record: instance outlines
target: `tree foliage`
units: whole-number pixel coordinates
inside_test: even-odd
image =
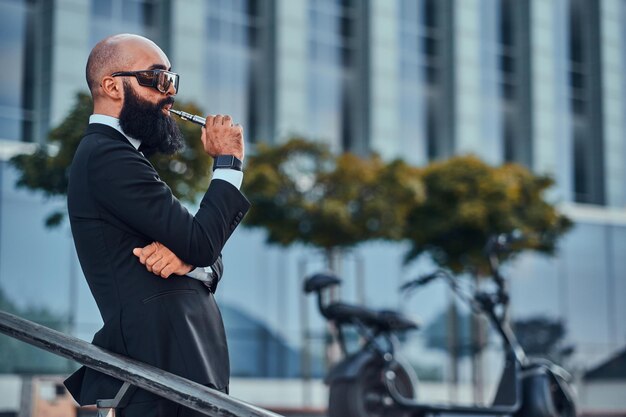
[[[525,238],[504,255],[504,261],[524,250],[531,249],[550,254],[554,252],[558,238],[571,227],[571,221],[556,210],[555,206],[545,200],[544,193],[554,182],[547,176],[535,175],[521,165],[509,164],[493,167],[472,156],[464,156],[430,164],[424,168],[421,176],[427,196],[422,203],[414,206],[407,219],[406,237],[411,245],[405,259],[409,261],[428,253],[438,265],[456,272],[469,271],[480,275],[488,272],[484,248],[490,235],[520,230]]]
[[[93,107],[92,99],[88,94],[78,93],[73,107],[62,123],[50,132],[47,146],[41,146],[32,154],[23,154],[12,158],[11,162],[18,172],[17,186],[23,188],[41,192],[47,197],[63,196],[67,194],[69,169],[75,152],[87,126]],[[185,149],[174,156],[154,155],[149,159],[161,177],[171,188],[174,195],[181,200],[194,203],[200,192],[206,190],[210,177],[211,159],[205,155],[200,139],[200,127],[184,121],[179,124],[185,139]],[[46,225],[53,226],[60,224],[64,217],[64,212],[57,211],[50,214],[46,220]],[[177,108],[195,114],[203,114],[195,104],[177,104]]]
[[[351,154],[333,155],[325,145],[295,138],[279,146],[258,145],[256,154],[248,158],[243,190],[253,204],[244,224],[250,227],[260,227],[266,229],[268,242],[283,245],[299,242],[325,249],[346,248],[371,239],[398,240],[402,238],[407,215],[411,207],[419,203],[423,195],[418,170],[400,161],[386,163],[376,155],[366,158],[361,158]]]
[[[559,237],[571,226],[571,222],[544,199],[544,192],[553,184],[550,178],[533,174],[515,163],[494,168],[471,156],[457,157],[418,169],[399,160],[386,162],[376,155],[364,158],[349,154],[333,155],[325,145],[295,138],[279,146],[258,145],[256,154],[248,157],[243,190],[254,205],[244,224],[267,229],[269,242],[286,245],[298,242],[326,249],[347,248],[372,239],[395,240],[407,239],[411,245],[405,259],[409,261],[423,254],[430,254],[435,262],[456,272],[468,269],[478,273],[486,271],[483,249],[489,235],[518,229],[529,237],[507,256],[513,256],[523,249],[533,249],[552,254]],[[47,198],[67,194],[68,169],[92,111],[90,95],[79,93],[73,108],[64,121],[49,134],[49,146],[43,146],[31,155],[19,155],[11,161],[19,172],[17,186],[42,192]],[[178,199],[193,203],[208,185],[211,160],[203,153],[199,126],[183,122],[179,125],[186,139],[186,149],[173,157],[156,155],[150,160]],[[63,218],[63,212],[54,212],[47,218],[47,225],[57,225]],[[201,110],[191,104],[178,104],[177,107],[189,112],[202,114]]]

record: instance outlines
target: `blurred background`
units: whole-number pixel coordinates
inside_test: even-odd
[[[17,172],[8,160],[17,155],[32,153],[70,112],[78,92],[87,91],[83,69],[92,46],[107,35],[128,32],[144,35],[160,45],[181,77],[178,100],[194,103],[208,113],[229,114],[245,127],[249,153],[260,143],[279,145],[295,135],[328,144],[333,152],[377,153],[387,160],[400,157],[414,166],[472,153],[493,166],[512,161],[556,179],[548,198],[576,224],[562,239],[555,257],[526,253],[505,266],[504,273],[510,278],[512,318],[528,336],[544,334],[540,348],[576,375],[579,397],[585,414],[626,413],[626,151],[626,0],[0,0],[0,260],[0,308],[90,341],[102,322],[78,263],[67,221],[53,230],[45,226],[46,216],[54,209],[64,210],[64,199],[16,188]],[[304,245],[281,247],[265,244],[265,231],[239,228],[224,250],[225,275],[217,294],[228,332],[233,380],[231,392],[235,397],[283,412],[323,413],[327,400],[322,378],[326,370],[326,327],[313,301],[302,296],[302,277],[326,268],[324,252]],[[426,287],[407,303],[398,294],[399,284],[434,267],[427,257],[404,265],[405,243],[368,242],[343,252],[336,269],[344,280],[341,298],[379,308],[400,309],[425,325],[407,341],[404,353],[418,371],[426,397],[472,402],[488,400],[499,375],[499,344],[484,345],[479,388],[469,353],[456,354],[453,365],[444,342],[450,293],[442,283]],[[0,335],[0,417],[90,415],[87,410],[77,411],[60,383],[77,365]]]

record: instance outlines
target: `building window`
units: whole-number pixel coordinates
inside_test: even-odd
[[[317,0],[309,2],[308,17],[309,26],[308,31],[308,110],[309,120],[308,132],[313,139],[320,139],[328,142],[334,150],[351,150],[354,139],[353,134],[354,112],[357,107],[354,102],[354,92],[357,87],[354,58],[356,38],[355,33],[356,18],[355,20],[356,9],[352,0]]]
[[[599,51],[599,6],[597,2],[589,2],[585,0],[569,0],[569,89],[570,109],[573,125],[572,131],[573,173],[574,201],[595,204],[604,204],[603,141],[603,132],[601,84],[601,67]]]
[[[135,33],[146,37],[159,44],[164,43],[163,33],[159,19],[161,8],[165,7],[164,2],[157,0],[91,0],[91,29],[90,38],[91,46],[108,36],[119,33]]]
[[[246,127],[246,137],[252,142],[258,141],[260,132],[269,130],[260,128],[261,123],[269,123],[266,117],[259,116],[267,113],[262,107],[267,107],[267,100],[261,100],[261,84],[270,82],[263,75],[263,69],[267,59],[266,48],[267,30],[269,30],[268,15],[270,0],[211,0],[206,2],[205,10],[206,22],[205,37],[207,41],[204,53],[206,87],[209,100],[209,113],[230,114],[234,120]]]
[[[35,20],[36,6],[33,1],[19,0],[0,0],[0,27],[2,27],[2,35],[0,39],[0,55],[2,59],[4,72],[0,80],[0,139],[18,141],[33,141],[33,126],[35,115],[33,104],[34,98],[34,70],[33,55],[36,49],[34,43]]]
[[[501,0],[499,12],[500,38],[498,47],[500,74],[500,88],[502,119],[503,126],[502,130],[503,136],[504,160],[519,162],[520,158],[517,151],[519,141],[530,139],[519,137],[519,129],[516,128],[516,122],[519,115],[519,101],[517,100],[518,78],[518,72],[517,49],[519,46],[519,42],[517,38],[514,0]]]
[[[398,12],[399,26],[399,77],[400,81],[399,100],[401,130],[400,134],[407,143],[407,147],[424,156],[419,158],[423,163],[427,159],[435,159],[449,154],[451,150],[445,149],[441,140],[439,127],[443,121],[443,114],[438,109],[442,102],[443,86],[442,69],[444,45],[442,26],[442,2],[434,0],[400,0]]]

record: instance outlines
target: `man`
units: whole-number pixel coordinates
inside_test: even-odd
[[[185,275],[196,267],[214,266],[213,278],[221,276],[220,251],[250,206],[238,189],[242,181],[241,162],[244,158],[243,131],[229,116],[208,116],[201,137],[205,152],[214,158],[232,162],[216,170],[196,214],[192,216],[174,197],[144,155],[159,152],[171,154],[182,147],[182,137],[169,112],[177,92],[178,74],[172,73],[169,59],[155,43],[140,36],[124,34],[105,38],[93,48],[87,63],[86,75],[94,103],[94,112],[72,162],[68,192],[68,207],[72,231],[81,266],[104,321],[104,327],[93,337],[94,344],[152,365],[224,392],[228,392],[229,370],[228,353],[221,316],[211,291],[216,287]],[[93,404],[99,399],[113,398],[121,385],[121,381],[84,367],[66,379],[66,386],[80,405]],[[121,413],[125,417],[196,416],[194,412],[139,389]],[[196,278],[205,272],[195,269]]]

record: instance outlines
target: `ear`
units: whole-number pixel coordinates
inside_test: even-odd
[[[100,85],[104,95],[105,95],[115,100],[119,100],[123,99],[122,79],[117,77],[105,76],[102,80]]]

